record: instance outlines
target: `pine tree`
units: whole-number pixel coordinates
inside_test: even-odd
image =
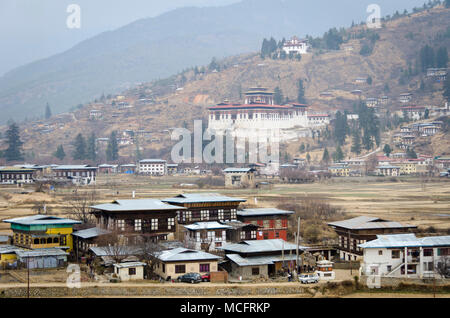
[[[441,68],[447,68],[448,60],[448,52],[446,47],[442,47],[438,49],[436,53],[436,67]]]
[[[89,137],[87,143],[86,154],[86,158],[95,162],[97,158],[96,136],[93,132]]]
[[[386,144],[385,145],[383,149],[384,154],[385,153],[388,158],[392,152],[392,147],[391,149],[390,145]]]
[[[444,90],[443,95],[445,99],[449,104],[450,102],[450,76],[447,76],[447,77],[444,83]]]
[[[45,118],[48,119],[52,116],[52,113],[48,102],[46,105],[45,114]]]
[[[322,161],[327,164],[330,162],[330,156],[328,151],[327,148],[325,148],[323,154]]]
[[[59,145],[53,155],[60,160],[63,160],[64,159],[66,155],[64,150],[63,145]]]
[[[311,157],[309,153],[307,153],[306,158],[307,162],[310,163],[311,161]]]
[[[19,128],[17,124],[13,122],[9,125],[8,131],[7,129],[6,134],[6,136],[8,148],[3,152],[3,156],[5,157],[8,162],[11,161],[19,161],[24,159],[24,157],[22,151],[22,147],[23,143],[20,139]]]
[[[306,104],[307,102],[305,98],[305,90],[304,86],[303,81],[302,79],[299,79],[298,84],[298,89],[297,102],[301,104]]]
[[[72,156],[74,160],[82,160],[86,159],[86,144],[85,139],[81,133],[79,133],[76,137],[74,142],[74,146],[75,148],[73,153]]]
[[[339,162],[343,160],[344,158],[344,154],[340,146],[338,145],[334,154],[333,153],[333,158],[335,162]]]
[[[110,136],[106,151],[106,157],[108,162],[119,160],[118,159],[119,156],[118,153],[117,135],[116,131],[113,131]]]
[[[368,150],[372,149],[373,147],[373,141],[370,135],[367,131],[364,131],[362,141],[363,144],[365,149]]]
[[[280,105],[282,104],[284,99],[282,91],[279,87],[276,87],[274,91],[274,103],[278,105]]]
[[[355,129],[352,138],[352,144],[351,151],[356,154],[359,155],[361,152],[361,143],[360,138],[361,140],[359,129]]]

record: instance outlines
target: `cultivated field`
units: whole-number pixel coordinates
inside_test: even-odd
[[[188,177],[152,177],[121,175],[111,176],[103,175],[98,177],[97,186],[82,187],[75,190],[80,192],[96,190],[99,202],[107,202],[116,199],[130,199],[134,190],[137,198],[166,198],[185,192],[219,192],[226,195],[244,198],[248,201],[242,206],[261,207],[275,207],[282,203],[300,203],[307,199],[322,200],[333,206],[342,208],[349,217],[364,215],[377,216],[410,223],[425,228],[431,226],[440,229],[450,229],[450,180],[435,178],[426,181],[418,178],[403,177],[398,179],[378,178],[335,178],[320,183],[308,184],[275,184],[272,189],[239,189],[235,190],[206,186],[200,189],[188,189],[177,186],[179,184],[193,184],[200,177],[196,176]],[[34,214],[33,205],[45,203],[52,214],[61,215],[67,213],[66,196],[74,192],[75,188],[59,188],[49,193],[36,193],[33,186],[18,188],[14,186],[1,186],[0,191],[0,220],[15,217]],[[0,223],[0,232],[7,232],[9,225],[4,223]]]

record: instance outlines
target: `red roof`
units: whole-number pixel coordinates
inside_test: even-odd
[[[209,108],[209,110],[223,110],[244,109],[294,109],[294,107],[298,107],[299,106],[291,105],[280,105],[260,104],[219,104],[217,105]],[[297,104],[300,105],[302,104]]]

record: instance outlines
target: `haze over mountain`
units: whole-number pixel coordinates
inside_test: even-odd
[[[334,0],[309,1],[291,0],[246,0],[226,6],[202,8],[190,7],[177,9],[152,18],[142,19],[113,31],[107,31],[82,42],[67,51],[12,70],[0,78],[0,124],[11,118],[18,119],[43,114],[47,101],[51,106],[54,113],[66,111],[75,105],[88,101],[94,97],[119,91],[134,84],[168,76],[190,66],[206,64],[214,57],[221,57],[259,50],[262,38],[273,36],[279,38],[293,36],[320,35],[332,27],[349,26],[353,22],[365,21],[368,14],[365,8],[374,1]],[[424,0],[380,0],[381,14],[384,15],[421,5]]]

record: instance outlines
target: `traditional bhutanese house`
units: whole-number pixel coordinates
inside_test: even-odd
[[[367,78],[365,77],[359,77],[355,79],[354,78],[354,83],[357,84],[366,84],[367,82]]]
[[[400,168],[399,166],[389,165],[381,165],[376,167],[377,174],[381,176],[399,176],[400,174]]]
[[[410,93],[404,93],[400,95],[399,100],[402,103],[407,103],[411,101],[412,99],[412,94]]]
[[[229,262],[223,265],[232,277],[246,279],[255,279],[255,278],[275,276],[277,272],[285,266],[289,265],[291,269],[295,268],[295,263],[297,258],[296,253],[297,245],[286,242],[280,239],[273,239],[269,240],[256,240],[244,241],[234,244],[227,244],[221,248],[225,253],[225,257]],[[299,245],[299,260],[301,255],[307,248]]]
[[[144,237],[153,241],[173,239],[176,231],[176,222],[177,212],[186,209],[182,207],[168,204],[156,199],[141,199],[139,200],[117,200],[110,203],[91,206],[92,214],[96,217],[97,227],[105,229],[118,231],[124,234],[127,238],[137,237],[137,239]]]
[[[378,105],[378,99],[376,98],[368,98],[367,97],[366,102],[367,107],[374,107]]]
[[[177,164],[167,164],[167,172],[170,176],[171,175],[178,173],[178,169],[179,165]]]
[[[389,103],[389,97],[387,96],[383,96],[379,98],[378,101],[380,104],[385,105]]]
[[[231,227],[231,229],[227,231],[227,241],[234,243],[239,242],[245,240],[257,240],[257,232],[260,226],[254,224],[241,222],[242,221],[232,220],[230,221],[225,221],[220,223],[227,225]]]
[[[176,248],[170,250],[162,251],[156,255],[159,261],[155,269],[155,273],[165,280],[175,279],[187,273],[196,273],[205,274],[218,271],[218,261],[222,258],[220,257],[206,252],[184,248]]]
[[[350,174],[350,168],[351,167],[342,165],[340,166],[333,166],[328,168],[328,169],[333,176],[342,177],[348,177]]]
[[[102,112],[100,110],[94,109],[90,111],[90,116],[89,114],[90,119],[94,119],[101,118],[102,116]]]
[[[42,268],[58,268],[66,266],[68,253],[60,248],[39,248],[41,249],[29,250],[18,250],[14,253],[16,253],[19,266],[23,266],[31,269]]]
[[[144,278],[144,267],[148,264],[141,262],[126,262],[122,263],[114,264],[114,272],[120,280],[121,281],[139,280],[143,280]]]
[[[400,175],[408,175],[415,174],[417,173],[417,169],[418,161],[409,159],[405,159],[407,160],[397,160],[392,162],[394,165],[400,167]]]
[[[215,221],[209,222],[198,222],[188,225],[184,225],[185,231],[185,238],[184,240],[187,247],[192,248],[197,250],[214,251],[226,243],[227,236],[226,231],[232,229],[232,227]]]
[[[75,220],[46,215],[32,215],[34,216],[23,217],[4,220],[4,222],[11,224],[11,229],[13,232],[13,240],[12,244],[22,247],[33,249],[50,248],[58,248],[66,250],[69,252],[73,250],[73,241],[72,237],[73,227],[74,224],[81,224],[81,222]]]
[[[56,179],[67,179],[72,180],[73,183],[78,184],[86,185],[91,184],[95,184],[97,172],[98,168],[87,165],[62,165],[51,168],[55,174]]]
[[[280,239],[287,240],[288,220],[290,215],[294,214],[294,212],[272,208],[257,208],[253,209],[246,209],[237,212],[238,220],[244,223],[258,225],[260,228],[257,233],[257,240]]]
[[[107,235],[111,233],[111,231],[103,229],[98,227],[76,231],[72,233],[73,238],[74,250],[76,254],[77,258],[82,255],[88,252],[90,248],[98,246],[97,239],[102,236]]]
[[[328,114],[309,114],[307,115],[308,119],[308,126],[313,127],[327,125],[330,123],[330,115]]]
[[[400,223],[381,219],[376,217],[361,216],[346,220],[328,223],[328,225],[334,229],[338,236],[338,247],[340,254],[340,258],[343,260],[357,260],[361,258],[363,254],[363,250],[358,245],[374,239],[381,234],[398,234],[411,232],[417,229],[417,226]]]
[[[402,144],[407,145],[411,145],[413,144],[415,139],[416,139],[416,137],[412,135],[406,135],[402,137]]]
[[[137,169],[137,165],[133,164],[122,164],[124,165],[120,165],[120,172],[123,173],[128,174],[132,174],[136,173]]]
[[[177,219],[179,224],[190,224],[195,222],[208,221],[218,221],[237,220],[237,210],[240,203],[246,201],[245,199],[230,197],[222,195],[218,193],[184,193],[172,198],[163,199],[162,201],[173,205],[179,206],[185,208],[178,211]]]
[[[439,168],[446,168],[444,169],[450,168],[450,156],[446,155],[447,156],[440,156],[436,157],[434,161],[435,165]]]
[[[244,187],[255,188],[255,169],[251,168],[227,168],[223,170],[225,177],[225,187],[230,188],[237,188]]]
[[[406,114],[408,117],[409,118],[413,120],[418,120],[422,119],[425,114],[426,108],[427,107],[421,106],[404,106],[400,108],[403,116]]]
[[[31,168],[11,167],[0,167],[0,184],[26,184],[33,183],[36,170]]]
[[[102,164],[98,166],[98,173],[108,174],[117,173],[118,169],[118,165],[106,164]]]

